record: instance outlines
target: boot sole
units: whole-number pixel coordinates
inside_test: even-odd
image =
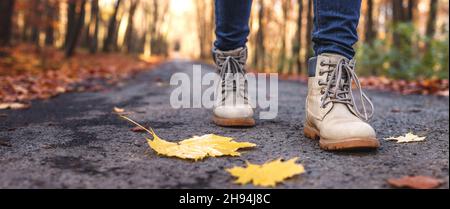
[[[323,138],[320,136],[320,132],[316,129],[305,124],[304,129],[304,135],[309,138],[317,140],[319,139],[319,144],[322,149],[331,151],[342,150],[349,150],[370,149],[374,149],[379,148],[380,144],[378,140],[375,138],[352,138],[337,140],[331,140]]]
[[[255,120],[252,118],[223,118],[215,116],[213,116],[213,121],[216,125],[226,127],[251,127],[255,126]]]

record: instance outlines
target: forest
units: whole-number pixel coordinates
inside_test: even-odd
[[[270,188],[294,191],[298,189],[397,189],[449,189],[449,0],[362,0],[358,31],[359,41],[354,45],[356,65],[323,57],[317,63],[316,76],[308,78],[307,61],[314,55],[312,37],[314,18],[314,0],[253,0],[249,23],[248,57],[244,72],[242,56],[216,56],[222,77],[211,85],[209,72],[219,71],[212,58],[212,47],[215,40],[215,0],[0,0],[0,189],[184,189],[196,189],[188,196],[209,197],[205,192],[195,193],[199,189],[251,189]],[[238,195],[240,202],[224,202],[225,196],[214,195],[213,207],[228,206],[270,207],[280,203],[298,204],[304,196],[295,194],[296,199],[271,189],[267,194],[273,204],[254,203],[259,192]],[[175,208],[203,205],[181,203],[181,192],[157,192],[144,197],[153,205],[158,200],[166,206],[173,204]],[[409,199],[400,198],[389,193],[386,197],[403,203],[436,203],[445,198],[424,200],[422,191],[419,198],[411,198],[411,191],[406,191]],[[242,82],[242,77],[229,77],[228,71],[240,75],[248,72],[248,82]],[[360,198],[337,191],[352,200]],[[137,202],[134,195],[126,204]],[[251,0],[232,0],[238,3]],[[372,196],[364,195],[373,202]]]
[[[1,0],[0,5],[0,92],[2,101],[25,100],[50,97],[61,92],[74,90],[73,84],[78,84],[90,78],[104,78],[116,81],[135,72],[146,69],[161,61],[180,58],[197,59],[211,62],[211,47],[214,40],[214,0],[63,0]],[[403,93],[428,93],[448,94],[448,49],[449,41],[448,0],[363,0],[361,15],[358,31],[360,40],[355,47],[358,73],[363,76],[362,83],[370,87],[399,91]],[[311,37],[313,14],[313,0],[254,0],[249,24],[251,29],[248,45],[249,49],[249,70],[256,72],[277,72],[287,78],[296,79],[304,79],[306,60],[313,55]]]

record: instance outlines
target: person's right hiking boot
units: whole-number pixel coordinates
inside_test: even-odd
[[[249,102],[247,90],[247,83],[245,67],[247,56],[247,47],[241,47],[234,50],[226,51],[222,51],[218,49],[213,49],[213,57],[218,69],[220,77],[220,82],[216,91],[216,101],[213,110],[213,119],[214,123],[220,126],[239,126],[246,127],[255,125],[255,121],[253,117],[253,109]]]
[[[306,120],[304,126],[304,132],[305,136],[315,139],[320,139],[319,143],[321,148],[327,150],[345,150],[352,149],[377,148],[380,146],[379,142],[376,138],[376,134],[373,128],[365,121],[371,118],[373,113],[373,104],[362,91],[358,78],[354,71],[354,60],[349,60],[341,55],[333,54],[322,54],[310,59],[308,65],[309,76],[308,85],[308,95],[306,101]],[[359,97],[362,103],[362,111],[359,110],[355,102],[352,91],[352,83],[355,83]],[[366,109],[365,102],[370,105],[370,112]]]

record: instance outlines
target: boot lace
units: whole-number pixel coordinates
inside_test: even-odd
[[[219,75],[221,79],[222,95],[222,101],[225,100],[226,93],[232,91],[239,92],[244,98],[247,102],[247,97],[245,91],[245,86],[247,81],[245,77],[246,71],[245,72],[246,53],[240,53],[239,55],[233,56],[226,55],[222,53],[217,53],[214,57],[215,61],[218,66],[219,70]],[[236,81],[236,78],[240,80]]]
[[[355,68],[355,64],[354,60],[349,61],[343,58],[336,63],[324,61],[319,64],[323,66],[328,66],[328,68],[320,70],[320,75],[327,73],[327,77],[325,81],[321,80],[318,81],[319,85],[324,87],[321,92],[322,93],[321,106],[322,108],[326,107],[329,103],[340,103],[345,104],[351,106],[355,113],[357,117],[366,121],[371,119],[373,115],[374,111],[374,106],[372,102],[363,91],[358,77],[357,76],[354,69]],[[362,108],[362,112],[355,101],[353,93],[352,86],[354,81],[359,97]],[[366,107],[366,103],[371,107],[369,112]]]

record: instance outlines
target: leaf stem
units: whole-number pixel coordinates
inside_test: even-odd
[[[153,138],[155,134],[153,130],[150,128],[151,130],[148,129],[138,123],[131,119],[125,116],[121,115],[118,115],[121,117],[125,119],[134,124],[143,129],[153,136]]]

